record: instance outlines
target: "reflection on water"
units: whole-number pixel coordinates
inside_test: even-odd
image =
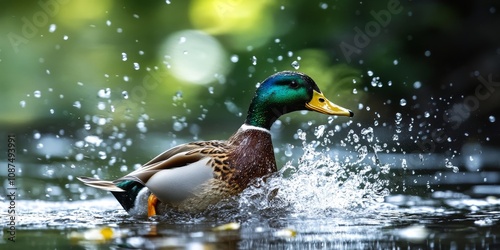
[[[426,199],[418,197],[400,195],[388,196],[383,203],[366,208],[352,209],[348,210],[337,208],[326,211],[323,216],[311,217],[304,215],[283,213],[283,209],[261,211],[257,208],[237,212],[238,208],[234,206],[232,215],[224,215],[225,211],[219,211],[219,218],[214,211],[197,215],[179,215],[178,222],[175,217],[147,219],[132,218],[121,209],[116,201],[110,198],[89,201],[63,202],[24,201],[19,203],[22,207],[30,209],[20,211],[17,232],[17,243],[2,242],[2,245],[13,246],[19,249],[33,245],[40,248],[69,247],[93,249],[122,248],[140,249],[147,248],[196,249],[203,247],[210,249],[256,249],[279,248],[368,249],[409,248],[464,249],[493,249],[500,246],[500,229],[498,225],[500,218],[500,200],[495,198],[473,199],[463,194],[447,192],[436,192],[434,197]]]

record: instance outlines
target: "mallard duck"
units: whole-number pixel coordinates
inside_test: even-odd
[[[293,111],[304,110],[310,110],[329,115],[346,116],[353,117],[353,112],[333,103],[326,98],[312,79],[303,73],[285,71],[274,74],[263,81],[257,89],[249,108],[245,122],[228,140],[197,141],[176,146],[162,153],[151,160],[138,169],[114,181],[108,181],[86,177],[77,178],[88,186],[110,191],[126,211],[133,215],[132,211],[147,211],[148,216],[153,216],[169,209],[192,212],[201,211],[224,198],[240,193],[256,178],[263,177],[277,171],[270,129],[272,125],[280,116]]]

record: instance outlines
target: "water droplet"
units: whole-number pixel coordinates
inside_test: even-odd
[[[424,117],[426,118],[430,117],[430,113],[426,111],[425,113],[424,111]]]
[[[326,3],[320,3],[320,8],[325,10],[326,9],[328,8],[328,4]]]
[[[366,138],[368,142],[372,142],[373,140],[373,128],[371,127],[367,127],[369,128],[364,128],[361,130],[361,134],[366,136]]]
[[[50,24],[49,28],[49,32],[51,33],[55,32],[57,27],[56,24]]]
[[[394,65],[398,65],[398,60],[396,58],[393,62]]]
[[[181,122],[177,121],[176,120],[173,124],[173,130],[179,132],[177,131],[181,131],[183,128],[183,126]]]
[[[214,94],[214,87],[210,86],[208,89],[208,90],[210,94]]]
[[[288,51],[287,54],[288,57],[292,57],[293,56],[293,52],[292,51]]]
[[[120,168],[120,171],[123,172],[128,172],[128,167],[126,165],[122,165]]]
[[[83,155],[84,154],[80,153],[75,155],[75,159],[76,161],[80,161],[83,160]]]
[[[134,67],[135,70],[139,70],[140,68],[140,67],[139,63],[135,62],[133,63]]]
[[[143,121],[139,121],[136,125],[136,126],[139,130],[141,133],[145,133],[147,132],[147,128],[144,122]]]
[[[79,109],[81,108],[81,104],[80,101],[75,101],[73,104],[73,106]]]
[[[445,164],[446,168],[448,168],[453,169],[451,170],[455,173],[458,173],[459,172],[459,168],[456,166],[454,166],[452,162],[447,158],[445,160]]]
[[[67,41],[69,38],[69,36],[68,35],[64,35],[63,38],[63,40]]]
[[[127,59],[127,54],[124,52],[121,53],[122,57],[122,61],[127,61],[128,57]]]
[[[107,89],[100,89],[98,92],[98,97],[103,98],[110,98],[111,92],[110,88],[105,88]]]
[[[108,27],[111,26],[111,21],[110,20],[106,20],[106,24]]]
[[[177,91],[173,97],[173,100],[174,102],[182,100],[183,96],[181,91]]]
[[[421,88],[422,85],[420,81],[415,81],[417,82],[414,82],[413,86],[416,90],[417,89]]]
[[[373,71],[369,70],[370,71],[367,71],[368,76],[371,76],[369,77],[373,76]]]
[[[107,158],[107,156],[106,152],[102,151],[99,151],[98,153],[98,157],[103,160]]]
[[[36,91],[35,90],[33,94],[35,98],[40,98],[41,96],[41,91],[37,90]]]
[[[97,104],[97,108],[100,110],[104,110],[106,107],[106,103],[102,102],[100,102]]]
[[[171,1],[169,0],[164,1],[167,3],[165,4],[171,4]]]
[[[102,117],[100,117],[94,116],[93,118],[93,122],[100,126],[105,125],[107,122],[106,118]]]
[[[20,103],[19,103],[22,108],[24,108],[26,105],[26,101],[22,100],[21,99]]]
[[[491,115],[490,117],[489,115],[489,120],[492,124],[493,123],[496,121],[496,117]]]
[[[295,60],[291,63],[291,66],[296,70],[298,70],[300,67],[299,62]]]
[[[252,65],[256,65],[257,64],[257,60],[256,56],[252,56],[252,60],[251,58],[252,62]]]
[[[305,141],[306,139],[306,133],[304,132],[300,129],[298,129],[297,132],[297,136],[299,140]]]
[[[128,92],[126,91],[122,91],[122,95],[124,99],[128,99],[129,97]]]
[[[230,57],[231,62],[235,63],[239,61],[239,59],[238,55],[235,54]]]
[[[352,91],[353,94],[357,94],[358,92],[356,88],[355,87]]]
[[[400,105],[402,106],[406,106],[407,104],[407,102],[403,97],[400,101]]]
[[[402,119],[402,114],[399,112],[397,112],[396,115],[396,124],[400,124],[400,123]]]
[[[316,137],[317,138],[321,137],[324,134],[326,127],[325,125],[321,125],[319,126],[315,129],[314,134]]]
[[[427,49],[424,53],[424,54],[426,57],[430,57],[431,56],[431,52],[428,50]]]

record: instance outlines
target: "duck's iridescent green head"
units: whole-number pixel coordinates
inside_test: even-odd
[[[314,81],[308,76],[301,73],[289,71],[285,71],[274,74],[262,82],[256,91],[256,93],[250,105],[245,123],[249,125],[270,129],[271,125],[282,115],[291,112],[301,110],[310,110],[330,115],[349,116],[353,117],[353,112],[337,105],[328,100],[322,93]]]

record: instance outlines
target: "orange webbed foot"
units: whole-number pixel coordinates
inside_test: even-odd
[[[148,209],[147,207],[148,213],[148,217],[150,217],[156,215],[156,206],[158,202],[158,198],[153,194],[150,194],[149,198],[148,196]]]

